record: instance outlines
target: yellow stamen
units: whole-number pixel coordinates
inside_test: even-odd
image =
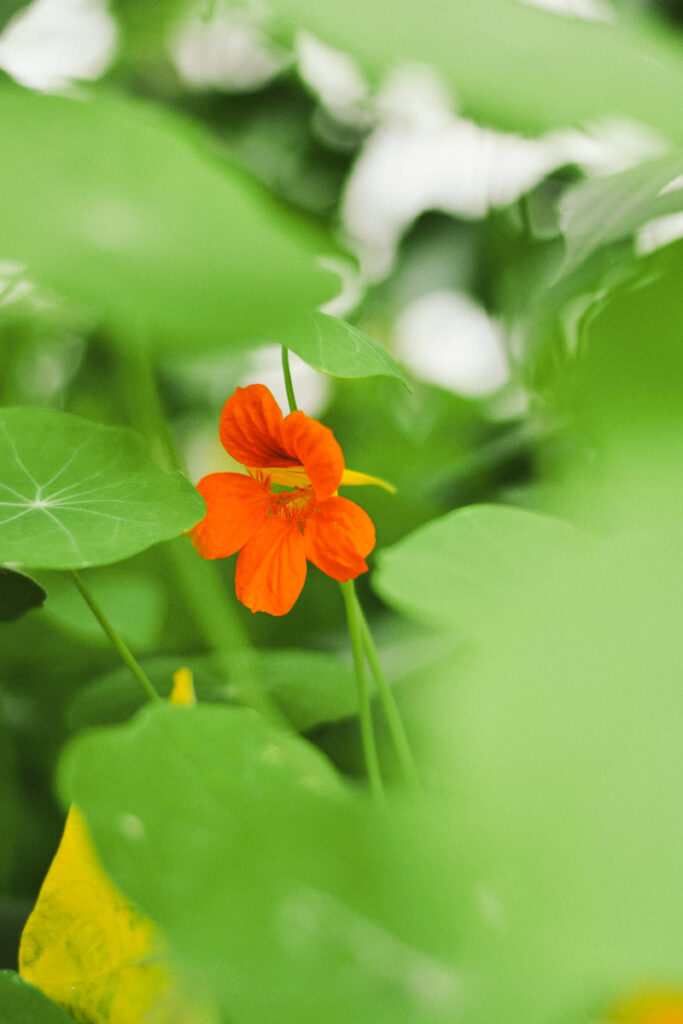
[[[191,670],[186,667],[182,667],[173,672],[173,686],[170,698],[170,703],[177,706],[192,706],[196,704],[196,698],[193,681],[193,676]]]

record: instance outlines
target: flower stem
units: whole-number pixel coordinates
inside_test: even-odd
[[[289,351],[286,346],[282,345],[282,366],[287,396],[290,412],[298,411],[294,393],[290,367],[289,362]]]
[[[363,629],[362,620],[352,581],[348,581],[340,584],[345,603],[357,685],[361,733],[365,764],[373,795],[380,800],[384,798],[384,789],[379,766],[365,667],[363,647]]]
[[[407,782],[416,789],[419,787],[419,779],[414,758],[398,707],[381,665],[371,633],[361,605],[353,590],[361,626],[363,645],[369,666],[373,676],[395,750]]]
[[[71,570],[70,574],[80,592],[120,657],[130,670],[145,692],[149,700],[153,702],[161,699],[148,677],[107,618],[80,576],[75,570]]]

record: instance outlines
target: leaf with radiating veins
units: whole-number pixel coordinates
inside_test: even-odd
[[[0,561],[41,568],[72,569],[118,561],[187,530],[204,515],[204,503],[195,488],[179,473],[166,473],[154,463],[143,439],[128,429],[103,426],[60,411],[26,408],[7,408],[0,411]]]

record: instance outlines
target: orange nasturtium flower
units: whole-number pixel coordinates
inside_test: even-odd
[[[205,517],[190,531],[193,542],[201,557],[212,559],[229,557],[239,551],[235,579],[237,598],[251,610],[283,615],[291,609],[304,586],[308,560],[340,583],[354,578],[368,569],[365,559],[375,545],[375,531],[371,519],[357,504],[336,494],[340,484],[383,483],[372,477],[346,470],[342,451],[331,430],[298,410],[284,417],[269,390],[264,385],[257,384],[237,389],[224,405],[218,434],[226,452],[245,467],[247,473],[221,472],[206,475],[197,485],[208,506]]]

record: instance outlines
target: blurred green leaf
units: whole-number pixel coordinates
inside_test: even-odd
[[[313,368],[337,377],[348,378],[360,378],[374,376],[386,376],[395,377],[408,387],[408,382],[404,373],[389,352],[362,332],[346,322],[319,312],[310,315],[289,329],[279,331],[277,339],[294,351]]]
[[[14,745],[11,734],[4,721],[0,720],[0,833],[3,837],[0,847],[0,891],[5,889],[11,876],[17,854],[19,824],[21,819],[21,810],[18,797],[18,783]],[[0,704],[0,713],[5,710]]]
[[[333,296],[336,290],[336,277],[315,264],[317,256],[333,251],[332,245],[274,202],[242,172],[220,159],[192,124],[167,111],[119,96],[101,94],[77,99],[38,95],[12,86],[0,89],[0,119],[5,127],[0,142],[0,186],[4,199],[0,220],[1,256],[25,263],[31,277],[73,298],[93,305],[121,335],[163,346],[187,347],[241,342],[271,334]]]
[[[441,784],[453,787],[450,814],[480,874],[496,925],[487,946],[480,947],[473,970],[489,974],[490,986],[482,986],[477,1021],[575,1020],[570,1011],[659,985],[667,979],[680,981],[683,940],[676,894],[683,886],[681,801],[683,797],[683,749],[679,740],[683,706],[680,683],[683,649],[679,620],[683,599],[680,528],[663,532],[643,520],[637,532],[609,539],[586,556],[569,556],[560,549],[535,562],[530,554],[528,577],[499,622],[491,622],[492,637],[470,649],[469,657],[443,671],[443,685],[434,692],[424,744]]]
[[[0,621],[12,621],[30,610],[41,606],[46,598],[46,592],[41,586],[28,576],[9,569],[0,567]]]
[[[332,44],[355,55],[370,69],[379,70],[393,64],[418,61],[436,67],[456,92],[466,114],[502,128],[535,133],[566,124],[575,124],[613,114],[643,122],[676,139],[683,139],[678,99],[683,93],[683,53],[680,41],[652,16],[623,17],[610,24],[557,15],[511,0],[453,0],[449,3],[434,0],[420,4],[411,2],[348,0],[343,4],[322,4],[317,0],[279,0],[273,5],[278,12]]]
[[[571,554],[589,546],[588,538],[567,523],[513,507],[479,505],[457,510],[419,529],[391,548],[380,552],[373,583],[380,596],[397,609],[434,625],[457,625],[465,631],[478,635],[487,634],[515,606],[530,576],[535,577],[538,566],[546,564],[560,552]]]
[[[62,412],[27,408],[11,408],[0,411],[0,489],[3,518],[0,522],[0,559],[34,567],[71,569],[117,561],[190,528],[202,515],[203,503],[197,492],[180,473],[167,474],[152,461],[144,441],[130,430],[103,426]]]
[[[65,1013],[32,985],[25,982],[13,971],[0,971],[0,1024],[73,1024],[73,1018]]]
[[[166,594],[160,581],[151,575],[136,571],[127,566],[120,571],[100,570],[88,572],[84,577],[89,587],[97,596],[97,601],[104,609],[119,634],[130,647],[137,652],[150,650],[160,642],[167,602]],[[64,631],[92,643],[107,644],[107,639],[97,621],[70,579],[62,574],[55,574],[53,578],[40,575],[48,587],[49,597],[45,607],[46,615]]]
[[[2,31],[5,27],[14,17],[23,8],[29,5],[29,0],[0,0],[0,31]]]
[[[683,173],[683,156],[676,154],[645,163],[616,175],[589,180],[570,189],[560,200],[560,222],[566,238],[567,250],[560,274],[567,275],[592,256],[597,249],[631,235],[646,223],[656,218],[683,211],[683,186],[664,191],[668,185]]]
[[[253,651],[254,667],[259,677],[259,686],[265,691],[295,730],[303,732],[319,724],[354,716],[357,712],[357,696],[355,678],[350,664],[329,653],[291,649]],[[139,686],[130,677],[128,670],[116,669],[77,692],[68,713],[70,727],[76,731],[86,727],[124,722],[145,704]],[[142,663],[148,676],[161,695],[167,697],[170,693],[173,672],[183,664],[192,670],[198,702],[240,703],[240,680],[223,680],[220,666],[208,655],[178,655],[146,659]],[[99,598],[102,589],[98,586],[96,590]]]
[[[256,664],[263,687],[296,731],[306,731],[321,723],[357,715],[358,701],[354,673],[350,664],[331,654],[301,649],[262,650],[256,654]],[[239,682],[228,686],[227,691],[233,698],[239,699]]]
[[[227,1012],[242,1021],[297,1020],[304,1024],[342,1024],[361,1019],[420,1024],[450,1020],[461,999],[460,980],[452,965],[457,933],[472,911],[459,894],[464,883],[453,852],[437,829],[425,827],[420,816],[382,815],[345,791],[322,755],[302,741],[275,730],[249,710],[197,706],[192,709],[163,707],[144,710],[128,727],[84,735],[73,743],[63,764],[62,789],[84,812],[105,866],[120,887],[161,925],[181,963],[221,999]],[[439,874],[438,863],[449,863],[449,872]]]

